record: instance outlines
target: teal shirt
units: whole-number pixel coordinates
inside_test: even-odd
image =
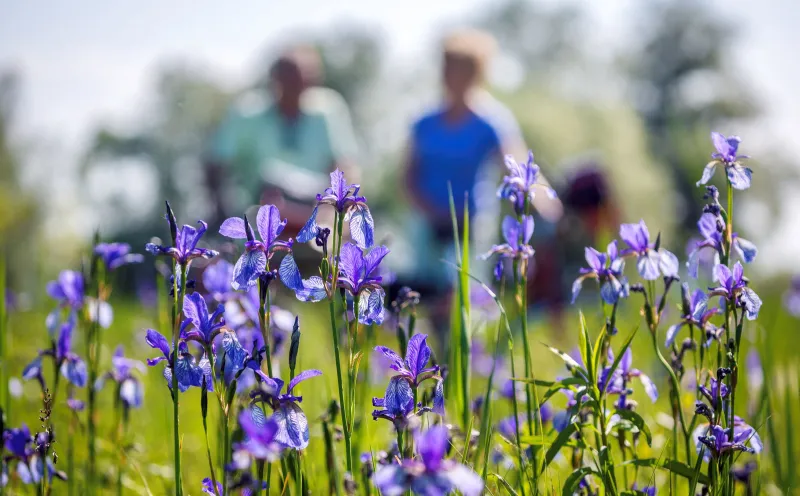
[[[299,198],[324,189],[333,164],[352,152],[351,140],[346,137],[349,133],[349,122],[336,122],[335,115],[326,114],[317,104],[323,98],[331,99],[331,94],[339,96],[329,90],[321,89],[312,94],[314,104],[304,105],[301,114],[294,120],[285,119],[274,104],[256,111],[245,112],[235,107],[230,110],[210,142],[209,155],[214,160],[230,166],[230,177],[237,190],[236,195],[237,203],[244,199],[250,204],[258,202],[263,187],[267,184],[278,186],[288,193]],[[333,108],[334,107],[340,103],[333,100]]]

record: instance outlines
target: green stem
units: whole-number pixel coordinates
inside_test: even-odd
[[[98,257],[93,256],[92,274],[96,277],[93,282],[95,313],[94,318],[90,319],[87,341],[88,354],[87,354],[89,378],[88,382],[91,386],[96,383],[98,373],[100,340],[99,324],[101,287],[103,282],[103,276]],[[88,387],[87,414],[87,439],[88,447],[87,470],[87,485],[89,493],[93,492],[94,488],[96,453],[96,392],[94,387]]]
[[[207,421],[207,415],[202,415],[202,421],[204,433],[207,456],[211,478],[213,484],[213,488],[215,495],[218,487],[216,475],[214,465],[214,463],[210,447],[208,434]],[[204,388],[203,394],[207,394],[207,392]]]
[[[338,334],[336,323],[335,310],[335,299],[338,281],[338,274],[339,258],[341,247],[341,238],[344,216],[336,212],[335,217],[336,230],[334,233],[334,238],[333,243],[335,247],[335,255],[333,259],[332,280],[329,297],[329,310],[331,330],[337,375],[337,381],[339,400],[342,417],[342,425],[345,444],[345,457],[347,472],[352,473],[351,435],[348,420],[349,419],[344,399],[344,392]]]
[[[173,279],[173,290],[174,294],[173,309],[173,338],[172,365],[173,369],[172,378],[173,418],[173,437],[175,492],[176,496],[181,496],[182,492],[181,467],[181,454],[179,420],[179,399],[178,374],[174,373],[174,368],[177,363],[178,357],[179,327],[180,317],[182,313],[182,296],[185,294],[188,263],[180,263],[178,271]],[[178,276],[180,276],[180,289],[178,286]]]
[[[512,405],[515,422],[515,441],[517,450],[519,467],[519,473],[520,491],[522,496],[526,496],[525,479],[525,472],[524,454],[521,446],[520,437],[521,435],[519,423],[519,413],[518,402],[516,395],[512,395]],[[516,377],[514,356],[513,351],[513,345],[509,347],[510,366],[512,377]]]

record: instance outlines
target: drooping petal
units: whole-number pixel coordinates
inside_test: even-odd
[[[359,301],[359,323],[366,325],[382,325],[384,318],[384,307],[383,303],[385,295],[383,289],[368,288],[362,292]]]
[[[75,356],[67,359],[63,362],[60,370],[62,375],[72,384],[78,387],[84,387],[88,379],[88,372],[85,361]]]
[[[427,335],[423,334],[416,334],[408,341],[406,356],[406,363],[408,368],[412,373],[415,378],[424,370],[431,356],[431,350],[427,343]]]
[[[238,217],[232,217],[225,220],[220,226],[219,233],[224,236],[234,239],[246,239],[246,232],[244,220]]]
[[[441,416],[445,416],[445,408],[444,391],[443,380],[438,380],[435,387],[434,391],[433,400],[433,412]]]
[[[446,470],[443,474],[460,493],[465,496],[479,496],[483,493],[484,483],[481,477],[467,466],[457,463],[453,467]]]
[[[310,217],[306,223],[303,227],[299,232],[295,240],[300,243],[306,243],[316,238],[318,227],[316,220],[318,212],[318,206],[315,206]]]
[[[668,276],[677,277],[679,270],[679,262],[677,256],[671,252],[662,248],[658,253],[660,257],[659,264],[659,269],[664,276]]]
[[[126,379],[120,386],[120,398],[128,407],[137,408],[141,406],[143,402],[143,385],[138,380],[132,379]]]
[[[352,239],[356,241],[357,246],[364,249],[368,249],[372,247],[374,243],[374,222],[368,207],[365,205],[359,205],[349,212],[349,218],[350,231]]]
[[[734,247],[742,260],[746,263],[750,263],[756,258],[757,254],[757,248],[755,244],[745,239],[741,238],[737,236],[733,242]]]
[[[301,382],[308,379],[322,375],[322,371],[315,369],[310,369],[304,371],[297,375],[289,382],[287,390],[287,394],[292,394],[293,389]]]
[[[416,436],[417,450],[418,451],[427,471],[434,472],[438,471],[442,464],[442,461],[446,453],[449,442],[448,430],[445,426],[437,425],[429,428],[424,432]]]
[[[373,482],[384,496],[401,496],[409,489],[408,484],[410,480],[405,471],[402,467],[396,464],[388,464],[386,465],[379,465],[377,470],[373,477]]]
[[[682,321],[669,327],[666,333],[666,337],[665,346],[667,347],[671,347],[674,341],[676,336],[684,324]]]
[[[658,398],[658,391],[656,385],[646,374],[640,373],[638,377],[643,386],[645,392],[654,404]]]
[[[148,329],[146,332],[146,343],[153,348],[159,350],[163,353],[165,357],[168,357],[170,353],[170,345],[168,340],[160,333],[152,329]]]
[[[394,416],[400,416],[404,417],[413,411],[413,392],[410,384],[407,378],[403,376],[395,376],[391,378],[386,390],[384,398],[384,404],[387,411]]]
[[[235,290],[244,290],[248,289],[256,284],[260,275],[266,268],[267,259],[265,254],[259,250],[247,251],[241,255],[234,267],[234,276],[231,287]]]
[[[747,320],[755,320],[758,316],[762,302],[759,296],[749,287],[743,287],[741,295],[741,299],[745,306]]]
[[[326,298],[327,294],[322,278],[318,276],[313,276],[310,278],[302,281],[302,288],[295,291],[296,298],[301,301],[310,302],[315,302],[320,301]]]
[[[701,178],[697,181],[696,186],[700,187],[699,186],[707,184],[713,176],[716,167],[719,162],[718,160],[713,160],[707,164],[704,169]]]
[[[291,253],[287,253],[284,257],[279,267],[279,273],[281,280],[286,287],[295,291],[302,290],[304,286],[303,284],[303,280],[298,267]]]
[[[600,293],[601,297],[606,304],[612,305],[617,302],[619,298],[623,291],[623,286],[618,280],[614,279],[603,283],[600,288]]]
[[[276,442],[280,443],[288,447],[300,450],[305,449],[309,443],[309,432],[308,421],[305,414],[298,404],[291,402],[282,403],[272,416],[278,427],[275,437]]]
[[[637,260],[637,270],[641,277],[646,280],[654,280],[658,279],[660,273],[659,266],[661,259],[660,255],[657,252],[649,250],[644,254],[639,256]]]
[[[571,291],[572,295],[571,299],[571,303],[574,304],[582,288],[582,284],[585,278],[583,277],[579,277],[573,282]]]
[[[752,170],[737,163],[726,167],[727,176],[733,188],[739,190],[745,190],[749,188],[751,184]]]

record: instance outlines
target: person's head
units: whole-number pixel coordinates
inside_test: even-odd
[[[301,94],[309,87],[318,84],[321,76],[321,63],[318,52],[311,46],[297,46],[286,51],[274,62],[270,70],[270,87],[277,100],[288,101],[298,101]]]
[[[443,44],[443,84],[449,96],[458,98],[462,98],[469,90],[483,82],[487,65],[491,56],[495,49],[495,42],[491,35],[475,29],[464,29],[452,33],[445,38]]]

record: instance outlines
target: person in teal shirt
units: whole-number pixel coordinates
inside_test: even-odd
[[[273,100],[265,105],[254,100],[253,95],[241,99],[232,107],[212,138],[206,156],[208,182],[219,216],[238,215],[251,205],[269,203],[277,205],[288,220],[287,232],[297,231],[307,219],[314,192],[322,190],[329,181],[328,174],[337,167],[346,168],[352,164],[355,153],[355,141],[346,104],[340,95],[331,89],[318,87],[321,72],[318,54],[309,47],[293,48],[277,59],[270,71],[270,92]]]

